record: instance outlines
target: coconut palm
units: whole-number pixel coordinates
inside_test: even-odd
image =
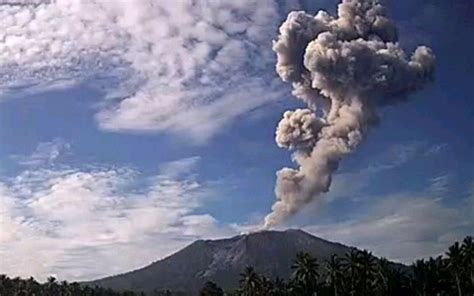
[[[449,269],[449,270],[454,278],[458,296],[462,296],[461,279],[463,264],[463,260],[464,260],[461,248],[458,242],[455,242],[449,249],[446,253],[447,259],[447,265]]]
[[[337,255],[333,255],[326,263],[325,265],[326,273],[326,282],[329,287],[333,290],[334,294],[334,296],[339,296],[338,292],[340,292],[340,287],[343,277],[342,268],[342,264],[341,260]]]
[[[357,249],[353,248],[343,257],[342,261],[345,274],[345,280],[343,288],[345,295],[357,295],[358,288],[359,282],[359,256],[360,252]]]
[[[55,295],[59,293],[59,286],[55,277],[51,276],[47,278],[46,288],[49,294],[50,293],[51,295]]]
[[[358,266],[357,264],[358,269],[360,290],[363,295],[369,295],[374,293],[372,288],[374,284],[377,273],[377,267],[376,263],[375,258],[368,250],[364,250],[359,252],[358,259]]]
[[[446,292],[449,291],[449,274],[447,270],[445,261],[440,256],[436,258],[430,258],[426,263],[426,267],[427,291],[429,295],[435,295],[439,294],[443,295],[448,293]]]
[[[240,282],[240,295],[245,296],[255,296],[259,294],[258,292],[260,287],[261,281],[260,277],[255,271],[252,267],[246,267],[243,273],[240,274],[241,277]]]
[[[294,271],[292,277],[293,281],[299,288],[301,295],[313,295],[316,291],[319,274],[317,270],[319,266],[315,257],[314,259],[310,254],[301,252],[297,254],[296,259],[291,267]]]
[[[75,282],[74,282],[70,284],[70,289],[72,293],[72,295],[80,295],[81,289],[81,287],[79,283]]]
[[[427,294],[427,269],[425,260],[421,259],[422,260],[417,260],[412,266],[413,273],[412,284],[412,289],[415,291],[416,295],[422,296],[426,296]]]
[[[278,277],[273,281],[273,289],[271,293],[272,296],[284,296],[288,295],[288,287],[285,281],[282,279]]]
[[[274,288],[273,286],[273,282],[269,279],[266,277],[262,275],[261,277],[260,275],[260,282],[259,295],[271,295]]]
[[[471,294],[474,294],[474,246],[473,239],[471,236],[467,236],[463,241],[462,247],[461,247],[464,265],[464,268],[466,275],[467,280],[467,284],[469,291],[465,291]]]
[[[380,258],[378,262],[377,276],[376,277],[375,283],[377,290],[380,295],[391,295],[390,290],[390,274],[392,269],[390,265],[390,262],[385,258]]]
[[[400,295],[406,295],[410,294],[409,289],[408,279],[406,275],[400,268],[396,267],[385,258],[378,259],[376,278],[374,283],[375,285],[376,294],[381,296]]]

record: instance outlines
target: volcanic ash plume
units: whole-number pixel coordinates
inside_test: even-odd
[[[291,12],[280,28],[278,39],[274,41],[273,48],[277,55],[276,70],[283,81],[292,83],[294,89],[292,94],[307,104],[307,108],[293,111],[286,111],[276,130],[276,141],[279,146],[294,151],[293,158],[299,168],[284,168],[277,172],[277,179],[275,191],[277,200],[272,208],[273,212],[265,218],[265,227],[271,227],[283,221],[329,189],[332,175],[337,169],[342,158],[353,151],[363,139],[369,128],[378,122],[377,107],[402,102],[409,93],[417,90],[433,77],[435,58],[431,50],[423,46],[418,47],[409,59],[398,43],[398,34],[395,25],[387,18],[384,7],[376,0],[344,0],[339,5],[337,19],[324,11],[320,11],[314,16],[301,11]]]

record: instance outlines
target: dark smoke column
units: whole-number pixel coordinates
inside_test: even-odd
[[[307,104],[307,108],[286,112],[276,131],[276,141],[279,146],[294,151],[293,157],[299,168],[284,168],[277,172],[277,179],[275,191],[277,200],[273,206],[272,211],[265,219],[265,227],[269,228],[276,225],[297,212],[303,207],[329,189],[332,176],[344,156],[350,153],[360,144],[370,127],[374,126],[379,120],[377,109],[389,104],[396,104],[404,101],[407,95],[421,88],[424,84],[432,79],[435,66],[435,58],[430,48],[420,45],[409,58],[398,43],[398,32],[392,21],[387,18],[384,8],[378,0],[343,0],[338,7],[338,16],[334,17],[323,11],[319,11],[315,17],[302,11],[291,12],[280,28],[278,39],[274,41],[273,48],[277,55],[276,71],[283,81],[292,83],[294,89],[292,94]]]

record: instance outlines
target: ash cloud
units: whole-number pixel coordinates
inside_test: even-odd
[[[306,205],[329,190],[332,177],[344,156],[353,152],[365,137],[367,133],[380,119],[377,112],[380,107],[405,101],[409,94],[418,90],[433,78],[435,67],[435,57],[430,48],[423,46],[419,47],[409,56],[398,43],[398,33],[395,24],[388,18],[382,2],[377,0],[343,0],[338,7],[337,16],[333,17],[325,11],[320,11],[314,16],[301,11],[290,12],[285,22],[281,25],[278,38],[272,44],[277,56],[276,70],[281,79],[293,85],[293,94],[307,105],[307,109],[301,109],[286,112],[276,131],[276,141],[279,146],[294,151],[293,158],[298,168],[284,168],[277,172],[277,179],[275,191],[277,200],[272,208],[272,212],[265,219],[265,227],[269,228],[277,225],[296,213]]]

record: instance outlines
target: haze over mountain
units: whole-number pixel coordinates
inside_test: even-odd
[[[258,272],[272,278],[278,277],[285,278],[289,277],[291,273],[291,265],[297,253],[302,251],[307,252],[318,259],[320,263],[327,259],[333,254],[342,255],[351,249],[341,244],[327,241],[300,230],[292,230],[283,231],[264,231],[217,240],[198,240],[174,254],[143,268],[131,272],[94,281],[88,284],[112,288],[118,290],[127,289],[139,291],[148,291],[168,289],[174,291],[183,291],[195,295],[206,281],[213,281],[225,289],[237,288],[239,275],[246,266],[252,266]]]

